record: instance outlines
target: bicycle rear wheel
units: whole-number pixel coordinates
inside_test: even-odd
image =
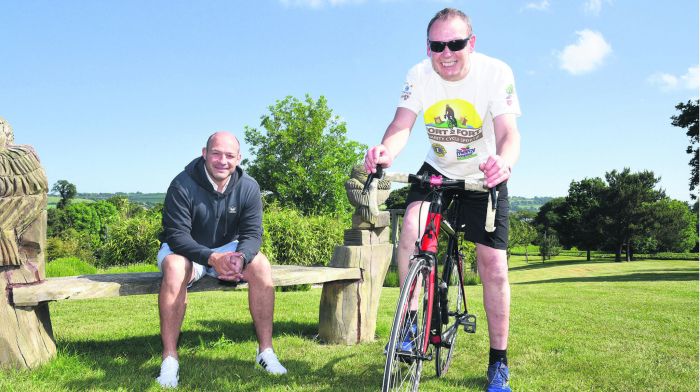
[[[456,340],[460,325],[458,322],[458,315],[462,314],[463,288],[459,275],[460,269],[456,257],[447,255],[451,258],[448,263],[442,264],[447,266],[449,275],[442,274],[443,278],[443,282],[447,284],[447,307],[441,310],[441,312],[447,312],[448,320],[446,328],[442,330],[441,337],[441,343],[436,345],[436,353],[435,357],[436,371],[437,376],[440,377],[448,371],[456,344]]]
[[[418,258],[414,262],[407,276],[400,294],[387,349],[385,366],[383,378],[382,391],[417,391],[422,369],[422,362],[425,354],[422,349],[428,320],[426,314],[428,302],[427,286],[431,268],[430,262],[423,258]],[[417,299],[419,308],[413,317],[411,316],[410,305],[412,297]],[[415,324],[415,329],[411,326]]]

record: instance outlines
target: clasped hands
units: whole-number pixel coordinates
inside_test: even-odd
[[[209,258],[208,262],[216,271],[220,280],[237,282],[241,280],[243,277],[242,273],[244,265],[243,258],[243,254],[239,252],[227,252],[221,253],[213,252]]]

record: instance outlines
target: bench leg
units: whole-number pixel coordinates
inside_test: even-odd
[[[352,345],[357,343],[373,341],[375,337],[377,314],[380,296],[385,276],[391,261],[392,247],[390,243],[385,244],[354,246],[336,246],[332,261],[329,266],[342,268],[357,267],[362,268],[362,280],[358,282],[339,281],[324,283],[319,312],[319,338],[327,343]]]

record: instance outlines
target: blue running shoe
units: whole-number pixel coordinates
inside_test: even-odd
[[[402,341],[398,343],[397,351],[400,352],[410,353],[414,352],[416,335],[417,333],[417,324],[411,324],[408,331],[404,335]],[[384,349],[384,355],[387,355],[388,347],[388,342]]]
[[[487,372],[487,377],[488,383],[486,391],[489,392],[511,392],[511,389],[509,385],[509,371],[508,366],[501,362],[497,362],[492,365],[489,365]]]
[[[400,347],[398,351],[406,352],[410,353],[414,351],[415,346],[415,342],[417,331],[417,324],[411,324],[409,329],[404,335],[404,340],[400,343]]]

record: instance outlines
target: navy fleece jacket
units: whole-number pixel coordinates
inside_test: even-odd
[[[247,265],[260,250],[262,235],[262,203],[260,190],[257,182],[237,166],[223,194],[214,190],[205,173],[204,159],[200,157],[195,159],[171,182],[166,195],[162,216],[163,231],[159,238],[161,242],[167,243],[172,251],[193,261],[206,266],[213,249],[235,240],[239,241],[237,251],[243,253]]]

